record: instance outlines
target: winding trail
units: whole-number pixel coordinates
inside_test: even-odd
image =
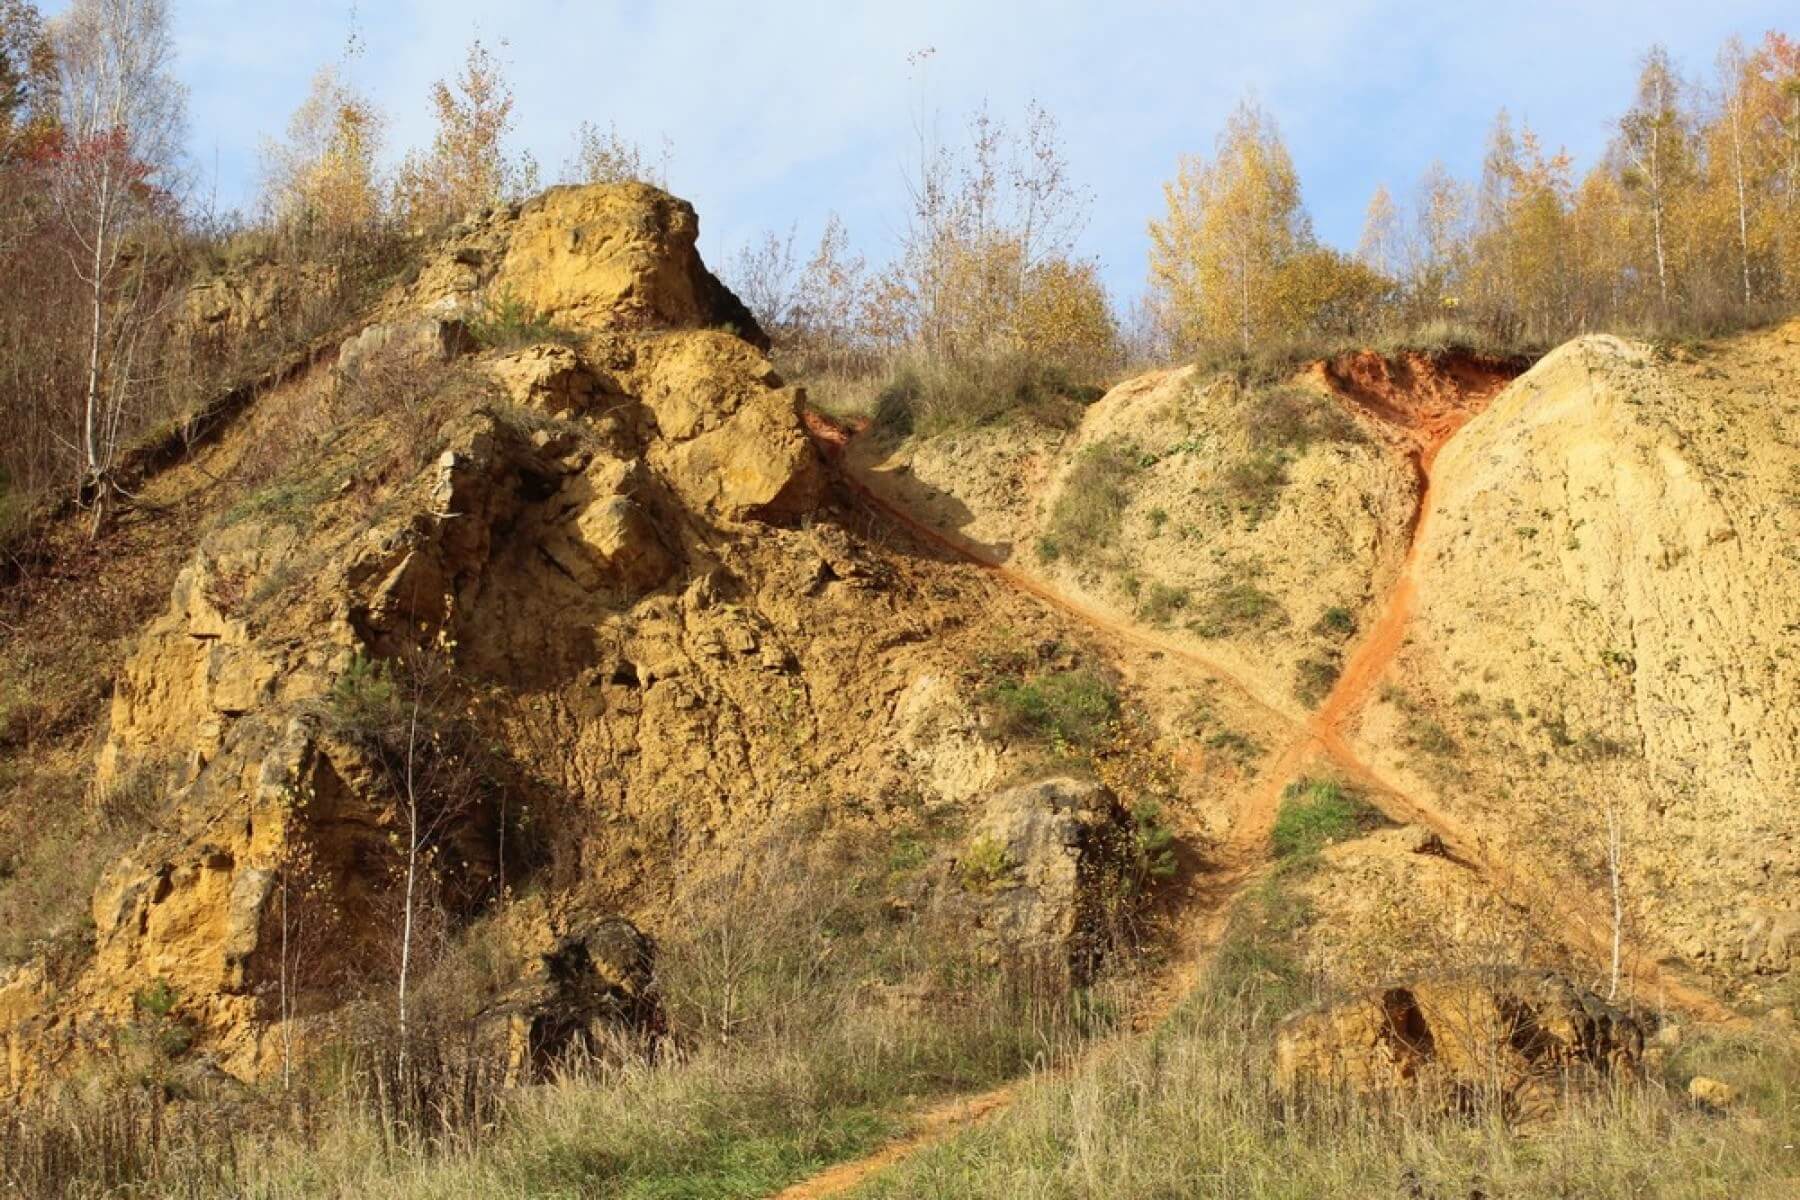
[[[1311,371],[1340,402],[1364,415],[1416,468],[1419,488],[1403,560],[1379,614],[1356,644],[1328,695],[1314,713],[1297,716],[1288,702],[1170,636],[1135,624],[1006,563],[975,541],[926,523],[886,497],[852,467],[845,452],[853,434],[808,411],[805,416],[808,432],[854,497],[915,537],[989,572],[1011,587],[1078,621],[1117,647],[1133,647],[1227,684],[1291,736],[1263,769],[1261,781],[1234,817],[1227,844],[1186,908],[1188,924],[1176,959],[1149,988],[1153,998],[1137,1025],[1152,1027],[1174,1010],[1222,940],[1233,900],[1267,863],[1269,841],[1284,789],[1309,761],[1323,757],[1391,820],[1424,826],[1440,838],[1450,858],[1478,874],[1496,894],[1545,920],[1571,946],[1606,962],[1612,931],[1595,917],[1605,906],[1572,881],[1546,878],[1490,849],[1486,839],[1448,812],[1409,793],[1361,756],[1344,730],[1369,700],[1401,648],[1417,601],[1416,563],[1432,508],[1434,463],[1442,447],[1508,383],[1515,373],[1498,364],[1465,362],[1450,370],[1450,388],[1419,389],[1406,359],[1396,380],[1387,359],[1364,353],[1314,365]],[[860,1159],[838,1164],[777,1194],[774,1200],[815,1200],[844,1194],[879,1172],[938,1141],[1007,1109],[1036,1077],[938,1104],[918,1115],[909,1134]],[[1640,945],[1626,967],[1635,992],[1705,1022],[1733,1023],[1738,1016],[1703,988],[1664,968]],[[1048,1074],[1052,1078],[1118,1050],[1119,1038]]]

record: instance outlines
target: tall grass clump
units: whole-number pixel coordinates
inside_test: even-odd
[[[874,399],[875,424],[903,435],[929,438],[1017,416],[1057,428],[1072,428],[1082,407],[1099,398],[1100,388],[1080,384],[1058,364],[1019,353],[955,358],[910,353],[896,359],[888,368],[887,380]]]

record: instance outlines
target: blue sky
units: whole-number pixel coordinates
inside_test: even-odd
[[[1661,40],[1692,75],[1709,75],[1718,44],[1732,32],[1753,40],[1771,26],[1800,34],[1794,0],[1514,0],[1506,5],[1388,0],[1301,0],[1217,3],[930,0],[617,3],[613,0],[361,0],[357,21],[367,46],[354,77],[389,113],[394,151],[429,139],[429,83],[457,68],[470,36],[502,41],[517,95],[518,139],[554,176],[581,121],[610,122],[647,145],[666,135],[674,145],[670,186],[700,209],[703,253],[716,265],[760,229],[798,224],[804,242],[835,209],[870,256],[884,257],[904,216],[902,173],[921,90],[905,59],[913,49],[936,48],[928,70],[929,102],[951,119],[985,99],[1003,116],[1037,97],[1061,118],[1075,172],[1096,200],[1081,248],[1101,259],[1109,284],[1122,295],[1138,291],[1145,272],[1146,228],[1180,152],[1207,150],[1230,107],[1250,93],[1276,115],[1297,164],[1318,233],[1338,246],[1354,245],[1368,196],[1379,181],[1405,192],[1434,156],[1465,177],[1477,171],[1484,133],[1502,104],[1586,163],[1601,151],[1628,97],[1639,54]],[[253,198],[259,137],[282,128],[318,66],[338,58],[350,23],[351,0],[172,0],[182,73],[191,88],[192,153],[203,187],[228,208]]]

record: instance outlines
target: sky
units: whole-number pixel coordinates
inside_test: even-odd
[[[1035,98],[1059,118],[1072,171],[1094,200],[1079,246],[1122,299],[1142,290],[1151,220],[1182,152],[1208,152],[1230,109],[1252,96],[1274,116],[1294,158],[1318,235],[1341,248],[1354,248],[1370,193],[1383,182],[1403,198],[1434,158],[1466,178],[1477,174],[1486,130],[1502,105],[1585,165],[1601,153],[1629,97],[1641,53],[1660,41],[1695,79],[1709,79],[1719,45],[1734,32],[1752,42],[1770,27],[1800,35],[1800,12],[1791,0],[1513,0],[1503,5],[1442,0],[1278,0],[1215,2],[1012,0],[825,0],[640,0],[171,0],[182,77],[190,89],[191,154],[201,196],[225,210],[254,204],[260,139],[282,130],[319,66],[339,60],[353,22],[365,46],[350,75],[388,113],[392,153],[430,141],[429,86],[459,68],[469,39],[479,35],[507,64],[516,95],[516,148],[530,150],[551,179],[571,154],[580,122],[608,123],[646,146],[671,142],[670,188],[699,209],[702,254],[716,267],[764,230],[798,229],[799,243],[812,242],[829,213],[842,215],[857,246],[877,262],[891,254],[905,218],[905,176],[920,112],[935,113],[947,133],[983,101],[1004,120]],[[908,65],[910,53],[933,50],[923,73]]]

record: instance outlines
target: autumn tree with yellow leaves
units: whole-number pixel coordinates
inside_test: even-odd
[[[385,197],[377,161],[382,139],[383,117],[370,101],[354,90],[336,67],[327,66],[315,75],[308,97],[292,117],[285,141],[264,143],[264,203],[277,227],[307,236],[338,238],[366,231],[383,219]]]
[[[741,251],[728,269],[729,278],[780,347],[836,370],[901,354],[951,366],[1025,357],[1080,374],[1102,373],[1118,358],[1119,332],[1097,262],[1077,254],[1076,240],[1087,219],[1089,196],[1073,179],[1053,114],[1033,103],[1016,127],[983,108],[970,115],[962,139],[942,140],[929,131],[936,123],[920,118],[917,159],[907,179],[906,218],[894,258],[877,266],[851,249],[848,231],[836,215],[829,218],[815,252],[805,259],[795,251],[795,234],[766,233]]]
[[[1289,332],[1275,284],[1284,263],[1313,243],[1310,223],[1302,204],[1298,176],[1272,119],[1258,106],[1245,101],[1230,116],[1211,159],[1185,155],[1174,180],[1164,185],[1166,216],[1151,223],[1150,281],[1176,346],[1234,343],[1247,353],[1258,339]]]
[[[1800,44],[1773,31],[1752,49],[1734,40],[1720,51],[1711,83],[1688,78],[1663,48],[1653,48],[1643,59],[1633,92],[1604,158],[1579,177],[1568,154],[1550,150],[1528,126],[1515,127],[1503,111],[1492,128],[1480,182],[1472,189],[1436,166],[1421,183],[1415,212],[1400,214],[1383,188],[1372,202],[1361,261],[1373,271],[1395,274],[1395,289],[1380,307],[1381,326],[1404,331],[1445,316],[1487,340],[1509,345],[1543,346],[1584,331],[1705,331],[1729,328],[1800,305]]]
[[[462,70],[451,80],[436,83],[430,96],[437,127],[429,150],[409,154],[400,167],[395,187],[396,208],[410,226],[427,228],[461,218],[472,211],[536,190],[538,174],[536,163],[527,155],[513,156],[505,145],[514,125],[514,95],[500,62],[478,38],[470,44]]]
[[[1261,341],[1311,335],[1347,335],[1372,327],[1394,285],[1382,267],[1317,244],[1302,202],[1298,175],[1272,118],[1256,105],[1245,101],[1230,116],[1211,158],[1183,157],[1174,180],[1164,186],[1165,216],[1151,222],[1150,285],[1170,340],[1178,348],[1230,347],[1247,354]],[[1398,252],[1397,229],[1377,204],[1375,242],[1368,254],[1383,256]]]
[[[1090,195],[1073,179],[1054,115],[1034,102],[1016,129],[982,107],[968,118],[966,140],[956,144],[921,135],[918,160],[908,182],[909,212],[898,256],[877,278],[870,296],[869,326],[893,341],[942,359],[1024,354],[1087,363],[1110,354],[1117,336],[1096,265],[1076,255],[1075,243],[1087,219]]]

